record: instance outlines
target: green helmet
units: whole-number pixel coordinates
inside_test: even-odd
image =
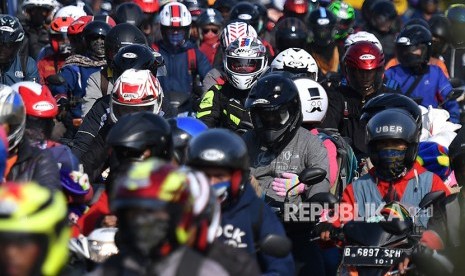
[[[333,39],[338,40],[345,39],[349,34],[353,32],[352,28],[355,22],[355,12],[354,8],[350,5],[344,2],[340,1],[334,1],[328,8],[337,18],[336,32]]]

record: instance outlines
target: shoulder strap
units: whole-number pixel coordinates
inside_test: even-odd
[[[414,82],[412,84],[409,88],[404,95],[408,97],[410,97],[410,96],[418,85],[421,80],[423,77],[423,75],[416,75],[415,78]]]
[[[190,48],[187,50],[188,66],[190,74],[193,74],[195,71],[196,73],[197,66],[196,53],[195,48]]]
[[[184,253],[180,264],[176,272],[176,276],[191,275],[199,275],[199,271],[202,263],[203,263],[203,260],[201,256],[188,248],[187,248]]]

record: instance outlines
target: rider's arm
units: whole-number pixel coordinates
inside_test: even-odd
[[[215,84],[211,89],[204,93],[198,107],[196,117],[206,124],[209,127],[218,127],[221,114],[220,91],[221,87]]]

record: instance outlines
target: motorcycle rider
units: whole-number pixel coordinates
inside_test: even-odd
[[[267,204],[282,209],[286,194],[292,186],[299,184],[296,188],[289,192],[289,203],[297,204],[317,193],[329,191],[329,167],[326,149],[319,138],[301,127],[302,119],[301,104],[297,87],[290,78],[280,72],[273,72],[258,80],[256,85],[252,88],[246,101],[246,107],[250,112],[254,128],[244,135],[250,157],[251,175],[256,178],[262,191],[261,195]],[[324,273],[321,252],[317,245],[310,242],[308,224],[285,223],[286,232],[293,242],[293,253],[297,266],[303,266],[298,275],[319,274]],[[297,174],[306,168],[319,167],[327,172],[326,177],[321,183],[314,185],[310,188],[299,182]]]
[[[111,210],[118,216],[118,231],[115,240],[119,253],[110,257],[93,275],[164,275],[168,274],[193,275],[229,275],[218,263],[199,254],[190,247],[194,233],[195,225],[193,211],[193,197],[189,190],[189,179],[186,173],[161,160],[153,159],[134,166],[116,187],[114,195],[110,202]]]
[[[22,26],[17,18],[6,14],[0,14],[0,84],[11,85],[20,81],[39,81],[39,75],[37,67],[34,60],[23,53],[19,54],[18,53],[25,37],[25,33]]]
[[[186,162],[187,147],[190,140],[208,129],[208,128],[203,122],[198,119],[190,117],[176,117],[168,120],[171,127],[174,149],[174,156],[173,158],[176,163],[180,165]]]
[[[258,38],[248,37],[241,37],[234,41],[227,47],[223,61],[224,67],[228,81],[222,85],[217,84],[211,87],[208,91],[204,93],[197,109],[197,118],[203,121],[209,127],[222,127],[237,131],[243,131],[251,128],[249,113],[244,109],[244,103],[249,91],[256,81],[266,68],[267,64],[266,50],[264,46]]]
[[[428,64],[431,56],[432,40],[431,31],[420,25],[410,25],[402,30],[399,34],[396,41],[396,51],[400,64],[385,71],[385,78],[394,80],[400,84],[400,89],[404,95],[418,100],[422,105],[426,107],[430,105],[436,107],[443,102],[443,107],[449,112],[451,122],[459,123],[460,117],[458,103],[454,100],[448,100],[447,97],[452,90],[451,84],[438,66]]]
[[[249,181],[249,159],[246,146],[241,138],[230,130],[220,129],[214,129],[203,132],[189,142],[187,152],[187,165],[204,172],[207,176],[217,196],[221,202],[222,208],[221,226],[217,234],[219,240],[224,242],[228,245],[246,250],[257,259],[264,274],[293,274],[294,264],[290,254],[282,259],[266,255],[260,252],[256,253],[255,245],[268,234],[285,235],[281,224],[271,209],[262,202],[257,196]],[[243,233],[240,237],[231,235],[227,229],[234,229],[231,231]]]
[[[308,37],[309,33],[306,26],[304,22],[297,18],[293,17],[286,17],[278,22],[275,27],[275,32],[274,30],[275,38],[275,47],[278,54],[290,48],[307,48],[308,41]]]
[[[212,66],[216,52],[220,45],[220,32],[223,25],[224,20],[220,12],[214,9],[205,9],[199,16],[197,20],[198,29],[200,46],[199,47],[200,51],[202,51],[208,59]]]

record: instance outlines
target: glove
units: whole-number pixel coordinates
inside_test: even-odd
[[[286,196],[286,192],[295,185],[299,183],[299,179],[297,174],[292,173],[282,173],[281,176],[283,178],[274,178],[273,182],[272,183],[272,188],[276,193],[279,196],[284,197]],[[300,184],[289,192],[289,196],[294,196],[302,193],[305,189],[305,184],[301,183]]]

